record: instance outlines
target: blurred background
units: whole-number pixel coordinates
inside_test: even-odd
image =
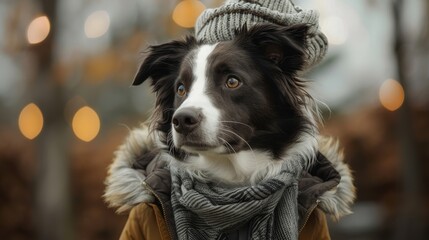
[[[0,5],[0,239],[118,239],[127,216],[116,215],[102,200],[105,178],[115,150],[130,130],[149,117],[153,97],[147,84],[137,87],[129,87],[142,57],[141,51],[150,44],[162,43],[192,33],[195,19],[204,8],[220,6],[221,0],[125,0],[1,0]],[[429,90],[429,2],[425,0],[294,0],[296,4],[307,9],[317,9],[320,14],[320,25],[330,41],[330,49],[324,61],[307,73],[312,93],[320,102],[325,118],[325,125],[322,132],[337,137],[344,148],[347,161],[354,171],[358,193],[354,214],[337,223],[329,222],[333,239],[427,239],[429,232]]]

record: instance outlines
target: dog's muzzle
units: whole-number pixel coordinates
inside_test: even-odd
[[[217,141],[217,133],[211,129],[208,124],[207,119],[203,112],[202,108],[190,107],[185,107],[183,108],[179,108],[174,114],[172,118],[172,128],[174,129],[172,135],[174,144],[176,148],[180,148],[188,152],[194,152],[194,153],[206,151],[218,148],[219,146],[219,141]]]
[[[202,111],[198,109],[191,107],[187,107],[176,111],[176,112],[173,116],[172,121],[175,131],[185,136],[192,132],[197,128],[198,128],[202,120]]]

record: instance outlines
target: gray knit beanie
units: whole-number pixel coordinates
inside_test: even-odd
[[[213,9],[205,9],[196,21],[195,32],[196,38],[201,41],[208,43],[213,43],[230,40],[234,37],[235,30],[240,28],[245,24],[251,26],[260,23],[273,23],[285,26],[304,23],[310,26],[307,39],[306,53],[307,57],[307,64],[304,68],[309,68],[315,65],[325,56],[328,46],[328,42],[326,36],[320,31],[318,21],[318,13],[313,10],[303,10],[296,6],[289,0],[228,0],[220,7]]]

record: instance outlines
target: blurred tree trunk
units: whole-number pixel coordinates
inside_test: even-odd
[[[421,163],[418,157],[412,126],[413,122],[411,112],[410,105],[408,100],[410,95],[408,90],[409,76],[409,68],[407,59],[409,57],[405,48],[406,39],[403,34],[402,22],[403,0],[395,0],[392,7],[394,24],[394,53],[396,58],[398,79],[404,89],[405,95],[404,103],[397,113],[398,114],[397,125],[399,142],[401,149],[401,174],[402,178],[400,206],[398,219],[395,226],[394,239],[402,240],[403,239],[414,239],[412,240],[424,239],[424,217],[422,214],[423,203],[422,192],[422,184]]]
[[[72,239],[72,227],[70,201],[69,172],[69,164],[68,153],[66,147],[67,143],[66,124],[63,111],[65,102],[61,81],[54,79],[53,68],[55,43],[57,31],[57,0],[39,0],[42,10],[47,16],[51,24],[51,29],[47,38],[41,43],[31,46],[30,49],[34,52],[38,71],[33,82],[30,85],[29,92],[41,108],[44,114],[44,128],[40,136],[37,140],[38,162],[38,167],[36,183],[35,203],[36,210],[34,219],[39,239],[47,240],[62,239]]]
[[[426,93],[429,89],[429,71],[428,67],[429,59],[429,0],[422,0],[425,9],[424,14],[423,25],[421,33],[417,43],[417,48],[415,52],[418,56],[418,60],[419,60],[418,64],[419,70],[417,74],[417,78],[424,82],[423,88]],[[426,100],[425,104],[429,104],[428,98]]]

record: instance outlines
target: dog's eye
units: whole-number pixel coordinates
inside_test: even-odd
[[[177,88],[177,91],[176,91],[179,96],[182,97],[186,94],[186,89],[184,85],[183,84],[179,84]]]
[[[237,78],[233,77],[229,77],[226,82],[226,87],[231,88],[229,89],[233,89],[238,87],[242,84],[241,83]]]

